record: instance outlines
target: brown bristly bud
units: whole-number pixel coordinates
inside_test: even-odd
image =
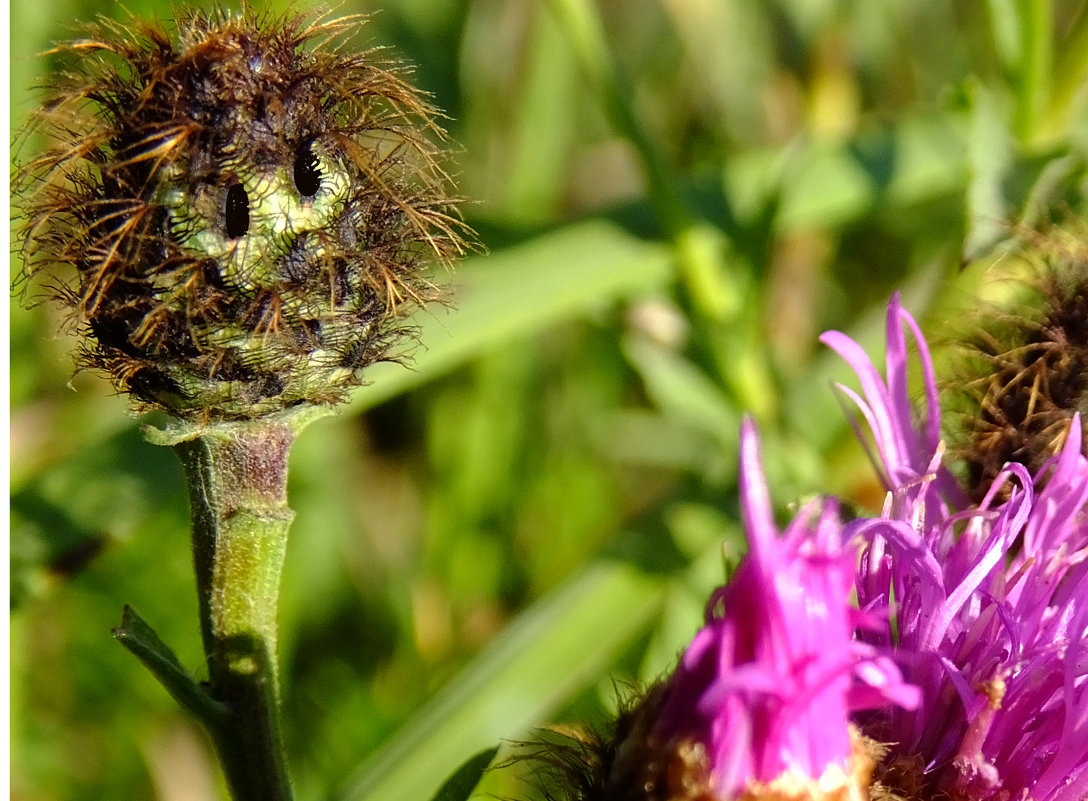
[[[1022,285],[1014,305],[996,314],[981,311],[967,340],[970,364],[965,381],[967,401],[960,413],[965,441],[960,453],[967,469],[967,483],[981,499],[1007,461],[1022,464],[1034,475],[1044,462],[1062,448],[1074,413],[1088,414],[1088,239],[1072,231],[1055,228],[1047,232],[1026,234],[1022,250],[1007,260],[1019,263],[1020,273],[1010,279]]]
[[[27,128],[48,138],[46,150],[19,167],[16,204],[24,213],[22,278],[65,304],[82,339],[79,366],[102,371],[142,409],[159,408],[194,422],[256,418],[300,405],[339,402],[369,364],[396,356],[405,311],[436,298],[439,290],[424,276],[428,261],[448,264],[464,251],[464,231],[438,159],[445,136],[428,101],[404,80],[406,70],[375,49],[356,53],[350,46],[365,17],[275,16],[244,5],[241,12],[181,10],[171,29],[133,19],[122,23],[103,18],[53,53],[66,65],[49,80],[46,100]]]

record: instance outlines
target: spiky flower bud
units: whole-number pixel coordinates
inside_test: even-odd
[[[191,10],[180,13],[173,30],[137,21],[124,24],[102,19],[80,39],[55,51],[67,64],[48,86],[49,97],[31,124],[51,140],[44,153],[23,166],[17,180],[25,215],[24,275],[46,275],[51,292],[71,309],[82,339],[79,365],[101,370],[142,409],[162,408],[179,417],[198,421],[254,418],[305,403],[335,402],[360,381],[362,368],[386,357],[404,330],[398,312],[433,298],[435,288],[422,276],[425,260],[451,261],[464,247],[434,147],[444,136],[428,103],[400,77],[403,71],[374,52],[350,53],[345,45],[364,18],[270,17],[245,6],[239,15]]]
[[[961,455],[968,469],[967,486],[976,497],[982,497],[1008,463],[1023,464],[1033,475],[1062,449],[1074,414],[1088,414],[1088,250],[1083,233],[1055,228],[1047,232],[1024,234],[1026,245],[1008,261],[1029,273],[1006,283],[1021,288],[1014,311],[985,315],[967,338],[971,361],[963,384],[967,392],[961,415],[965,437]],[[1088,437],[1079,447],[1088,452]]]

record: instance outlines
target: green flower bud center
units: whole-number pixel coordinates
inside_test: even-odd
[[[225,176],[221,184],[203,184],[193,187],[188,184],[189,167],[185,162],[174,162],[163,177],[156,200],[166,208],[173,234],[181,245],[195,256],[207,256],[220,261],[222,277],[241,290],[251,292],[292,276],[284,275],[283,260],[304,232],[320,232],[335,222],[342,214],[352,186],[352,178],[335,160],[308,150],[316,170],[321,176],[319,186],[309,195],[302,195],[296,185],[294,165],[248,170],[242,165],[237,173]],[[244,232],[231,231],[231,196],[237,186],[244,190],[246,223]]]

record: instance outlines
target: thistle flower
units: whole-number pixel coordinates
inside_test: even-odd
[[[859,639],[896,658],[907,681],[921,688],[923,701],[915,711],[886,707],[857,718],[865,735],[891,745],[876,775],[892,798],[967,801],[1082,801],[1088,794],[1088,597],[1082,589],[1088,574],[1088,461],[1081,452],[1080,415],[1073,415],[1061,450],[1032,476],[1022,464],[1007,463],[976,505],[943,466],[936,384],[928,348],[916,324],[895,297],[887,315],[887,372],[884,380],[858,345],[836,331],[824,335],[823,341],[839,352],[859,376],[864,396],[842,389],[853,399],[872,432],[888,497],[882,517],[851,522],[847,532],[868,542],[855,581],[860,609],[883,620],[881,627],[858,630]],[[906,329],[917,342],[925,389],[921,421],[915,424],[907,393]]]
[[[196,420],[249,419],[305,403],[335,402],[360,381],[362,367],[390,356],[402,329],[397,314],[436,295],[421,271],[426,256],[448,263],[464,246],[431,142],[443,138],[432,107],[400,77],[403,71],[374,52],[348,53],[343,45],[364,18],[273,18],[245,5],[237,17],[222,11],[180,11],[173,32],[134,19],[125,24],[102,19],[80,39],[55,51],[67,65],[48,86],[48,98],[30,126],[50,139],[49,149],[23,166],[17,180],[25,215],[25,277],[44,276],[55,296],[69,309],[83,341],[79,364],[102,371],[141,408],[162,408],[179,417]]]
[[[869,646],[853,639],[854,628],[865,623],[850,604],[856,554],[844,538],[835,502],[804,508],[781,534],[777,530],[759,460],[757,436],[750,421],[745,422],[741,433],[740,484],[743,519],[751,550],[726,584],[713,593],[707,608],[706,622],[685,651],[674,673],[619,719],[616,740],[607,746],[546,753],[544,757],[575,782],[577,799],[644,799],[650,801],[713,801],[771,799],[854,801],[867,798],[870,773],[880,748],[851,729],[850,714],[855,710],[897,703],[909,708],[918,704],[917,690],[903,683],[898,669]]]
[[[851,735],[849,717],[853,710],[889,704],[917,705],[917,692],[902,684],[897,669],[853,638],[853,629],[862,623],[850,603],[855,555],[843,537],[837,506],[833,501],[801,511],[780,536],[773,520],[768,492],[761,472],[755,431],[748,421],[742,429],[740,491],[744,524],[750,550],[728,583],[712,594],[704,628],[697,634],[668,683],[653,734],[671,748],[704,754],[710,798],[865,798],[872,755],[861,740]]]
[[[837,331],[822,337],[856,371],[863,392],[842,388],[872,433],[873,461],[889,494],[882,515],[840,524],[834,500],[802,510],[780,537],[773,523],[752,427],[747,421],[741,435],[741,502],[750,551],[728,583],[712,595],[705,624],[685,652],[675,672],[619,717],[612,740],[583,739],[542,753],[575,799],[619,801],[721,801],[769,799],[876,799],[880,801],[1082,801],[1088,797],[1088,594],[1088,469],[1079,414],[1072,414],[1059,451],[1031,473],[1023,464],[1007,463],[977,503],[945,465],[934,365],[918,325],[894,297],[888,309],[885,378],[857,343]],[[907,331],[917,341],[925,398],[917,420],[908,390]]]

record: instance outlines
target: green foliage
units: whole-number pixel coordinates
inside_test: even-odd
[[[472,757],[456,770],[439,790],[433,801],[466,801],[469,797],[486,769],[498,752],[498,747],[484,750]]]
[[[848,373],[816,345],[817,333],[834,326],[876,346],[885,303],[898,288],[911,312],[938,327],[950,313],[947,297],[971,297],[979,270],[960,271],[962,261],[1000,253],[1018,226],[1083,210],[1088,13],[1085,2],[994,1],[987,4],[628,0],[622,3],[390,0],[360,35],[417,65],[416,80],[449,115],[466,214],[490,252],[471,257],[450,277],[457,308],[422,312],[412,366],[377,364],[341,416],[308,428],[292,452],[291,504],[297,513],[288,548],[280,627],[286,734],[299,799],[430,799],[455,768],[483,747],[527,738],[535,725],[603,720],[629,683],[653,679],[695,632],[706,595],[743,547],[736,514],[735,447],[740,415],[757,414],[772,494],[782,507],[812,492],[839,492],[864,505],[881,499],[827,383]],[[203,677],[181,471],[167,451],[142,442],[122,400],[89,373],[70,379],[69,345],[53,308],[12,309],[12,796],[25,800],[205,797],[219,792],[202,737],[152,677],[108,636],[125,603],[141,610],[188,673]],[[116,5],[77,0],[48,5],[19,0],[12,7],[12,124],[25,120],[50,42],[71,35],[62,21],[123,13]],[[474,797],[531,795],[517,764],[487,772]],[[160,4],[133,0],[131,11],[163,14]],[[374,10],[351,1],[339,13]]]

